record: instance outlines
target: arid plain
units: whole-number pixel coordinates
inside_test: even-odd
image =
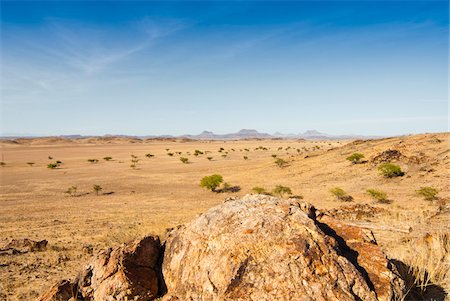
[[[46,251],[14,254],[6,252],[0,253],[0,300],[29,300],[36,297],[57,279],[73,277],[94,251],[121,243],[148,233],[159,234],[163,239],[166,229],[185,223],[228,197],[253,193],[252,188],[258,186],[270,191],[277,185],[291,187],[293,195],[301,196],[320,210],[332,210],[344,206],[350,209],[334,210],[339,217],[372,230],[379,244],[389,257],[414,267],[417,275],[427,274],[428,283],[448,293],[450,283],[448,237],[450,230],[449,200],[450,196],[450,158],[448,133],[396,137],[376,140],[354,141],[254,140],[230,141],[150,140],[120,138],[89,138],[72,140],[51,138],[22,139],[0,142],[2,154],[0,208],[0,248],[13,239],[49,240]],[[386,178],[379,174],[377,156],[388,150],[397,150],[402,156],[385,159],[399,165],[405,173],[403,177]],[[220,173],[228,184],[241,187],[238,193],[216,193],[200,188],[199,183],[203,176]],[[437,199],[429,202],[415,192],[422,187],[432,187],[438,190]],[[338,201],[329,191],[338,186],[354,198],[352,202]],[[389,203],[378,203],[365,191],[370,188],[386,192]],[[362,153],[367,163],[353,164],[345,159],[355,152]],[[274,164],[275,156],[288,162],[284,168]],[[429,241],[435,240],[443,248],[433,251]],[[78,187],[76,193],[72,196],[65,192],[72,186]],[[62,161],[58,168],[50,169],[47,164]],[[97,196],[92,185],[99,185],[103,188]],[[131,167],[133,156],[138,159],[135,168]],[[180,157],[188,158],[189,164],[181,163]],[[204,153],[195,157],[196,149]]]

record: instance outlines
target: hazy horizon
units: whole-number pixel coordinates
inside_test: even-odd
[[[312,128],[324,133],[387,136],[431,132],[447,132],[449,124],[448,87],[449,1],[372,1],[224,2],[173,2],[143,1],[137,2],[105,1],[43,2],[1,1],[1,134],[50,136],[55,135],[173,135],[196,134],[206,130],[216,133],[233,133],[244,127],[268,133],[299,133]]]

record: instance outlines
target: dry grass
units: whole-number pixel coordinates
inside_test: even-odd
[[[151,233],[164,237],[166,229],[189,221],[197,215],[222,202],[229,194],[219,194],[206,191],[198,185],[204,175],[221,174],[225,181],[243,188],[237,195],[249,194],[255,186],[270,189],[279,185],[290,187],[294,195],[300,194],[318,208],[327,209],[344,205],[335,201],[328,189],[340,187],[353,197],[355,204],[373,204],[366,191],[369,187],[386,192],[393,204],[374,204],[384,209],[389,213],[361,220],[382,229],[387,225],[391,228],[412,229],[410,233],[379,230],[374,231],[378,242],[391,258],[408,260],[402,257],[411,241],[428,233],[445,233],[449,231],[450,213],[435,202],[426,201],[414,192],[422,186],[437,187],[441,199],[450,199],[448,133],[411,136],[351,143],[344,141],[142,141],[122,139],[87,139],[78,142],[38,139],[1,144],[1,152],[7,165],[0,168],[0,247],[10,239],[25,237],[37,240],[48,239],[50,248],[45,252],[0,256],[0,301],[4,295],[9,300],[30,300],[57,279],[72,276],[91,255],[83,253],[83,246],[90,243],[96,250]],[[370,163],[370,158],[388,149],[397,149],[405,155],[405,160],[396,163],[407,173],[402,178],[384,179],[377,171],[377,166]],[[369,162],[362,164],[353,164],[345,159],[354,152],[362,153]],[[289,165],[281,169],[274,164],[273,154],[289,159]],[[60,168],[52,170],[45,168],[49,161],[48,155],[63,162]],[[95,183],[103,188],[102,193],[114,193],[96,196],[91,190]],[[64,193],[70,186],[77,186],[77,197],[72,197]],[[135,169],[130,167],[131,153],[140,159]],[[110,161],[100,160],[95,165],[86,161],[90,158],[103,158],[112,157]],[[181,164],[180,156],[189,158],[190,164]],[[202,155],[194,156],[195,150],[209,151]],[[431,282],[442,286],[436,279],[430,278]],[[421,265],[429,272],[428,262]],[[168,157],[166,149],[175,154]],[[226,159],[220,155],[228,151]],[[155,157],[145,157],[149,152]],[[26,162],[35,162],[32,167]],[[249,160],[242,159],[245,154]],[[425,254],[426,250],[417,250]]]

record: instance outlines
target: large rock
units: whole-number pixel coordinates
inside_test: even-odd
[[[69,301],[70,297],[74,296],[81,300],[107,301],[112,300],[131,300],[138,301],[155,299],[159,292],[159,288],[162,283],[160,280],[160,267],[161,245],[158,237],[149,236],[129,244],[124,244],[115,248],[110,248],[97,254],[81,272],[74,281],[64,281],[54,286],[37,300],[42,301]]]
[[[383,290],[368,277],[370,265],[359,265],[354,253],[349,256],[349,246],[342,244],[341,238],[331,231],[324,232],[327,228],[325,224],[316,222],[314,208],[306,203],[295,200],[281,200],[270,197],[249,195],[243,198],[230,201],[211,209],[195,220],[170,232],[166,242],[163,266],[163,272],[167,293],[162,300],[389,300],[400,295],[402,291],[402,282],[389,270],[386,259],[379,248],[373,243],[374,255],[386,268],[385,272],[391,273],[392,281],[384,282]]]

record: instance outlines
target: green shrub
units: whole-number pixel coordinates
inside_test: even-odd
[[[222,182],[223,182],[223,178],[221,175],[215,174],[214,175],[208,176],[203,177],[200,182],[200,186],[212,191],[215,191],[217,187],[219,187]]]
[[[390,163],[383,163],[385,164],[381,164],[378,168],[379,172],[385,177],[387,178],[400,177],[404,175],[404,173],[401,169],[400,166]]]
[[[438,190],[436,188],[432,187],[421,187],[420,189],[416,191],[417,194],[423,197],[424,197],[424,199],[428,201],[432,201],[438,199],[437,194],[438,194]]]
[[[113,159],[111,158],[113,157],[107,156],[103,158],[105,161],[109,161]]]
[[[252,191],[258,194],[267,194],[267,190],[266,192],[265,188],[256,186],[252,188]]]
[[[98,196],[100,191],[102,191],[102,187],[99,185],[93,185],[92,190],[93,188],[93,190],[96,194]]]
[[[364,157],[364,155],[360,153],[354,153],[345,159],[349,160],[348,161],[352,162],[352,164],[356,164],[361,163],[361,159],[365,158]]]
[[[66,192],[65,190],[65,193],[70,195],[71,196],[75,196],[77,191],[77,186],[72,186],[68,188]]]
[[[285,194],[287,194],[291,195],[292,193],[291,189],[288,187],[280,185],[277,185],[273,191],[273,194],[277,195],[282,198]]]
[[[352,197],[345,192],[342,188],[338,187],[333,187],[335,188],[330,189],[330,193],[338,200],[340,201],[349,202],[353,200],[353,197]]]
[[[381,203],[389,203],[389,201],[387,197],[387,193],[379,190],[373,189],[367,189],[366,191],[370,196],[376,200]]]
[[[275,160],[275,164],[279,167],[282,168],[287,166],[288,164],[289,163],[285,160],[281,158],[279,158]]]
[[[55,169],[59,166],[58,165],[57,163],[49,163],[47,166],[47,168],[51,169]]]
[[[188,164],[189,163],[189,159],[185,157],[180,157],[180,161],[185,164]]]

